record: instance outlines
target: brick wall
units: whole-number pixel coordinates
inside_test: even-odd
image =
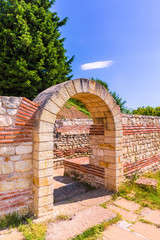
[[[18,210],[22,210],[25,208],[32,208],[33,204],[32,179],[33,177],[32,162],[33,132],[34,114],[38,107],[38,105],[32,102],[25,98],[17,97],[0,97],[0,204],[0,210],[1,214],[11,212]]]

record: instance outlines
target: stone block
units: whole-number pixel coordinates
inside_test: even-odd
[[[87,79],[82,78],[81,80],[83,92],[87,92],[88,94],[89,90],[89,80]]]
[[[52,168],[48,168],[40,169],[33,168],[33,173],[35,177],[40,178],[51,176],[53,176],[53,166]]]
[[[22,155],[22,159],[25,160],[32,160],[32,154],[24,154],[26,155]]]
[[[31,170],[32,170],[32,161],[31,160],[27,160],[25,161],[15,162],[15,171],[18,172],[27,172]]]
[[[82,93],[83,92],[82,87],[81,80],[79,79],[75,79],[73,82],[75,89],[77,93]]]
[[[1,147],[0,150],[0,156],[10,156],[15,154],[15,148],[13,147]]]
[[[108,105],[110,110],[112,113],[113,114],[112,110],[115,108],[119,108],[118,107],[114,98],[112,97],[111,101],[109,101]],[[117,112],[120,113],[120,112],[121,111]]]
[[[120,113],[119,115],[113,116],[114,121],[115,123],[122,122],[122,117]]]
[[[115,116],[119,114],[121,114],[119,107],[116,105],[112,110],[112,115]]]
[[[6,97],[2,97],[2,103],[5,108],[12,108],[15,109],[13,108],[17,109],[18,108],[22,98],[16,97],[8,97],[4,96]]]
[[[0,127],[3,127],[12,125],[12,120],[10,116],[6,115],[0,115]]]
[[[105,176],[109,177],[107,176],[116,177],[116,178],[122,176],[123,172],[123,170],[121,169],[115,169],[115,170],[107,168],[106,170],[105,168]]]
[[[0,174],[8,174],[13,172],[13,163],[11,162],[3,162],[0,166]]]
[[[36,133],[52,133],[53,135],[53,131],[54,125],[55,124],[47,122],[43,121],[36,121],[34,130],[38,132]]]
[[[56,115],[52,113],[45,109],[43,109],[39,116],[39,118],[41,121],[45,121],[53,124],[55,123]]]
[[[39,198],[37,196],[34,200],[34,201],[36,205],[36,206],[40,207],[52,204],[53,202],[53,194],[45,196],[43,196]]]
[[[118,161],[119,160],[115,158],[117,157],[110,156],[106,156],[105,154],[104,159],[105,162],[113,163],[117,163]]]
[[[100,161],[99,164],[99,166],[104,168],[108,168],[109,163],[104,161]]]
[[[59,94],[62,98],[63,100],[64,98],[65,103],[70,97],[70,96],[67,91],[65,87],[63,85],[59,90],[58,92]]]
[[[40,178],[34,177],[33,180],[34,185],[38,187],[43,187],[48,186],[52,184],[53,184],[53,176],[49,176],[49,177]]]
[[[35,204],[34,203],[35,207],[34,205],[36,215],[38,216],[36,217],[40,217],[45,216],[49,214],[53,214],[53,202],[52,204],[41,207],[39,207]]]
[[[116,131],[112,130],[105,130],[104,135],[105,137],[109,137],[114,138],[116,135]]]
[[[32,186],[32,178],[23,178],[25,177],[17,179],[13,182],[15,183],[15,188],[18,189],[23,189],[28,188]]]
[[[17,109],[7,109],[7,113],[11,116],[13,116],[17,114]]]
[[[53,143],[53,129],[52,132],[46,133],[48,134],[44,133],[34,133],[34,136],[33,137],[35,142],[47,142],[52,141]]]
[[[56,92],[54,92],[52,96],[50,98],[51,102],[52,101],[60,108],[64,105],[65,101],[59,94],[57,90]]]
[[[35,186],[34,184],[33,186],[33,191],[36,197],[40,197],[49,195],[53,194],[53,186],[52,185],[43,187],[40,188]]]
[[[43,151],[49,151],[53,150],[53,142],[51,141],[49,142],[35,142],[34,145],[34,150],[42,152]]]
[[[72,80],[68,81],[64,84],[64,85],[67,91],[70,96],[71,97],[72,97],[77,94],[77,93]]]
[[[39,161],[33,160],[33,167],[37,169],[40,169],[53,168],[53,159],[48,159],[50,160]]]
[[[108,93],[105,99],[104,99],[104,102],[109,106],[110,101],[113,99],[112,95],[109,92]],[[109,107],[110,108],[110,107]]]
[[[43,152],[33,151],[33,158],[36,160],[40,160],[38,161],[42,160],[46,160],[49,159],[47,160],[53,159],[53,151],[45,151]]]
[[[6,109],[1,107],[0,108],[0,114],[2,115],[6,114]]]
[[[90,80],[89,81],[89,91],[91,94],[95,94],[96,81]]]
[[[46,110],[56,115],[60,110],[60,109],[53,101],[49,100],[48,100],[44,107]]]
[[[18,161],[22,160],[22,156],[20,155],[14,155],[16,156],[11,156],[10,159],[12,161]]]
[[[32,146],[25,146],[21,145],[17,147],[16,148],[16,153],[17,155],[22,154],[28,154],[32,152]]]
[[[2,192],[13,191],[15,189],[14,182],[12,181],[3,181],[1,182],[0,183],[0,190],[1,194]]]

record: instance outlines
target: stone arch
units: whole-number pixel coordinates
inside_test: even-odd
[[[104,128],[97,134],[96,127],[92,129],[92,134],[90,137],[90,141],[93,151],[93,155],[90,160],[90,164],[101,166],[105,168],[105,182],[104,184],[108,189],[116,191],[123,178],[122,153],[123,132],[122,131],[122,119],[120,110],[110,93],[101,85],[93,80],[85,79],[75,79],[50,87],[38,95],[33,101],[40,105],[35,117],[33,153],[33,174],[34,210],[38,217],[47,214],[53,210],[53,135],[53,131],[55,119],[57,114],[66,101],[71,97],[75,98],[84,103],[90,112],[95,126],[99,125]]]

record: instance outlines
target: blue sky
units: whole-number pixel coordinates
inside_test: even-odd
[[[69,17],[68,21],[66,25],[60,29],[62,36],[66,38],[64,45],[67,50],[67,56],[76,55],[72,66],[74,78],[82,77],[87,78],[91,77],[98,78],[108,83],[111,90],[117,92],[123,100],[127,101],[126,106],[134,109],[140,106],[145,106],[149,105],[153,107],[160,106],[160,0],[80,0],[57,0],[55,4],[52,6],[51,11],[56,11],[60,18]],[[87,70],[82,70],[82,65],[88,63],[101,62],[105,62],[97,64],[103,68],[99,68]],[[96,67],[97,63],[89,66]]]

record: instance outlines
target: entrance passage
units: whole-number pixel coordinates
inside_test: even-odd
[[[36,115],[36,120],[34,130],[34,149],[33,156],[34,178],[33,182],[34,184],[34,209],[37,216],[42,216],[53,212],[53,207],[53,137],[54,125],[57,114],[68,99],[72,97],[79,100],[84,104],[85,104],[90,113],[93,120],[93,125],[90,134],[90,142],[93,154],[90,158],[88,165],[93,166],[89,171],[101,172],[103,176],[103,180],[102,185],[108,189],[116,191],[123,178],[122,155],[122,142],[123,144],[122,121],[121,114],[119,108],[110,93],[101,85],[93,80],[85,79],[75,79],[52,87],[45,90],[36,97],[34,101],[40,105]],[[89,167],[84,167],[86,172]],[[69,165],[69,161],[65,163]],[[92,180],[96,179],[96,175]]]

